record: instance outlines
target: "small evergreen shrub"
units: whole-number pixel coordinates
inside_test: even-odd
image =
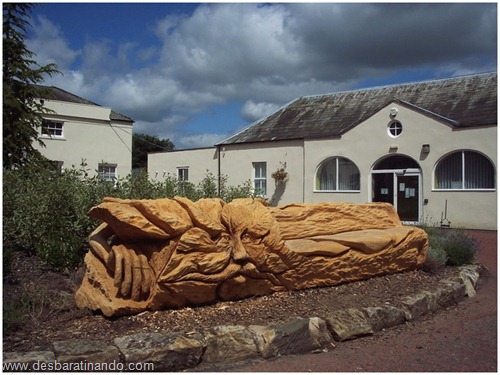
[[[207,170],[204,179],[199,183],[197,187],[198,193],[200,196],[200,198],[214,198],[218,197],[217,179],[216,176]]]
[[[433,268],[443,261],[444,258],[443,253],[446,257],[446,266],[459,266],[472,263],[475,259],[478,248],[478,245],[475,239],[468,235],[464,230],[458,229],[448,229],[426,226],[421,227],[425,230],[429,237],[429,250],[426,261],[429,262],[428,267]]]
[[[441,269],[446,266],[448,259],[446,252],[442,248],[438,246],[430,246],[427,255],[422,269],[426,272],[431,273],[437,273]]]
[[[446,237],[446,240],[442,242],[442,247],[447,255],[448,259],[447,265],[451,266],[459,266],[472,263],[475,259],[478,247],[477,241],[468,235],[462,230],[451,230]]]
[[[43,261],[51,265],[54,270],[62,270],[77,265],[82,259],[84,246],[83,241],[85,240],[76,234],[68,233],[62,234],[56,231],[48,233],[39,240],[35,245],[35,251],[38,257]]]

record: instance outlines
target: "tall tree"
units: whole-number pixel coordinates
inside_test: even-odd
[[[44,82],[44,76],[51,76],[59,72],[55,64],[40,66],[34,59],[36,55],[27,48],[24,41],[28,39],[27,30],[32,26],[29,22],[31,10],[36,5],[27,3],[3,3],[3,167],[14,167],[23,165],[34,159],[43,159],[40,154],[33,146],[33,142],[39,141],[37,129],[43,124],[41,114],[47,111],[38,99],[44,94],[35,85]]]
[[[147,169],[147,155],[149,152],[170,151],[174,150],[175,148],[174,144],[168,139],[161,139],[158,137],[140,133],[133,133],[132,144],[132,168],[138,168]]]

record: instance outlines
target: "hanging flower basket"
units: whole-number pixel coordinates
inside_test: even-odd
[[[281,168],[273,172],[271,176],[278,182],[279,181],[286,181],[288,178],[288,172],[283,168]]]

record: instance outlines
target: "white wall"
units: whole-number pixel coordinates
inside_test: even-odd
[[[217,151],[216,147],[207,148],[165,152],[153,153],[148,154],[148,173],[151,179],[162,181],[167,175],[171,175],[177,178],[178,168],[189,168],[189,181],[196,185],[204,179],[208,169],[212,174],[217,175],[218,168]]]
[[[63,161],[63,168],[79,167],[84,158],[90,175],[94,175],[100,163],[104,162],[117,165],[116,169],[117,177],[124,177],[131,173],[132,127],[133,123],[110,121],[110,108],[45,100],[44,106],[52,110],[57,114],[43,114],[45,119],[63,123],[63,138],[40,137],[46,147],[40,147],[36,141],[33,146],[50,160]]]
[[[59,101],[44,99],[44,107],[53,111],[58,115],[61,116],[85,119],[89,119],[105,121],[109,121],[110,118],[111,108],[95,105],[84,104],[76,103]]]
[[[267,162],[267,197],[272,204],[282,204],[294,202],[302,202],[304,189],[303,140],[295,140],[297,141],[265,142],[245,144],[227,145],[221,146],[221,173],[228,176],[228,184],[233,186],[240,185],[246,181],[253,181],[253,163],[260,162]],[[285,185],[277,186],[271,175],[275,171],[285,165],[289,178]]]

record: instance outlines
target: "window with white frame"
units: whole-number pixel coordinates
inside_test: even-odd
[[[188,182],[189,180],[189,168],[187,167],[179,167],[177,168],[178,180],[180,182]]]
[[[388,133],[390,137],[397,138],[402,133],[403,129],[402,123],[396,120],[392,120],[388,125]]]
[[[349,159],[342,157],[333,157],[322,162],[317,171],[315,187],[316,191],[360,191],[360,173],[358,167]]]
[[[103,181],[110,182],[114,182],[116,179],[116,170],[117,166],[116,164],[102,163],[98,165],[98,174],[101,180]]]
[[[63,131],[63,122],[59,122],[47,120],[44,120],[42,125],[41,134],[43,136],[48,137],[61,138],[64,136]]]
[[[436,166],[434,178],[434,188],[440,190],[491,190],[495,189],[495,174],[494,167],[490,160],[483,155],[477,152],[464,150],[451,153],[443,158]]]
[[[253,180],[254,184],[254,188],[255,194],[262,196],[267,195],[267,162],[253,162],[254,178]]]

